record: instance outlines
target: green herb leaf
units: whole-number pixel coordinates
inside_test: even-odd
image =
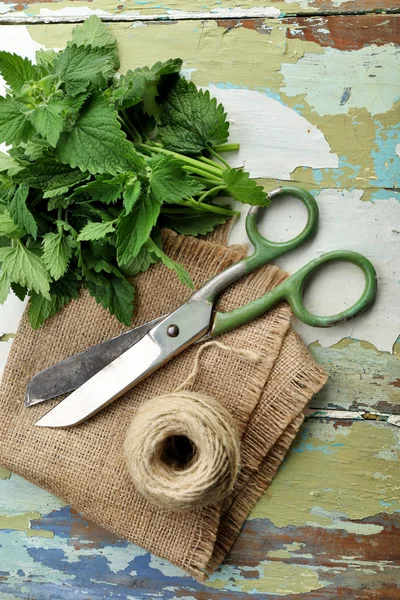
[[[172,203],[188,198],[199,193],[204,190],[204,186],[197,181],[183,170],[178,160],[171,156],[159,154],[148,160],[148,166],[151,170],[149,179],[151,191],[161,202]]]
[[[36,63],[38,67],[40,67],[46,71],[49,72],[53,70],[57,60],[58,56],[58,52],[51,49],[45,50],[41,49],[36,51],[35,55],[36,59]]]
[[[55,71],[66,85],[67,93],[73,96],[85,91],[89,88],[96,89],[104,87],[107,81],[115,72],[118,65],[116,65],[115,50],[112,46],[97,47],[85,46],[78,46],[74,44],[67,47],[64,51],[59,54],[55,67]]]
[[[50,279],[49,275],[44,266],[43,262],[40,257],[20,243],[11,248],[2,248],[0,254],[0,261],[3,260],[3,269],[7,274],[11,282],[19,283],[22,286],[41,294],[48,299],[50,298],[49,291],[50,287],[49,283]]]
[[[131,262],[138,254],[143,245],[149,237],[152,229],[155,225],[161,209],[162,199],[151,193],[151,190],[147,190],[136,203],[130,214],[120,217],[117,224],[117,257],[119,266],[125,266]]]
[[[41,294],[32,293],[30,303],[28,309],[28,318],[33,329],[37,329],[44,323],[46,319],[54,315],[73,299],[77,299],[79,295],[80,277],[74,272],[70,272],[59,280],[50,284],[50,298],[44,298]]]
[[[28,293],[27,287],[23,287],[18,284],[12,282],[11,287],[12,291],[13,291],[17,298],[21,301],[23,301]]]
[[[202,212],[187,208],[184,212],[175,214],[162,214],[162,220],[163,226],[171,229],[181,234],[195,236],[204,235],[214,230],[216,226],[223,224],[231,217],[211,212]]]
[[[64,125],[64,119],[62,115],[63,111],[65,111],[65,105],[60,101],[54,100],[47,104],[41,104],[29,113],[28,117],[36,130],[52,147],[55,147],[57,143]]]
[[[15,223],[25,230],[30,235],[36,240],[37,235],[37,225],[34,217],[27,207],[26,201],[29,193],[29,186],[25,184],[21,184],[17,189],[10,204],[9,209],[10,214]]]
[[[37,70],[31,62],[26,58],[10,53],[4,51],[0,51],[0,72],[7,84],[13,91],[18,92],[24,84],[31,80],[37,79],[38,74]]]
[[[123,203],[125,211],[125,215],[129,214],[132,210],[134,206],[139,198],[141,190],[141,183],[136,178],[132,181],[128,181],[124,188],[123,195]]]
[[[151,252],[143,245],[137,256],[128,264],[123,268],[123,273],[128,277],[132,277],[138,274],[138,273],[146,271],[150,266],[160,259]]]
[[[74,168],[78,167],[83,171],[88,171],[93,174],[102,173],[114,174],[142,167],[143,161],[135,151],[132,146],[126,139],[125,134],[121,131],[116,112],[103,96],[92,99],[85,105],[71,132],[62,134],[57,149],[60,160]]]
[[[77,239],[79,241],[99,240],[103,238],[108,234],[114,232],[115,228],[115,223],[112,221],[99,223],[97,222],[89,222],[81,231]]]
[[[106,278],[101,282],[88,279],[86,283],[89,292],[101,306],[117,317],[119,321],[128,326],[130,325],[132,319],[134,294],[134,287],[124,278],[114,274]]]
[[[20,238],[25,235],[25,230],[21,227],[17,225],[11,217],[8,211],[4,209],[4,211],[0,213],[0,236],[6,236],[11,239]]]
[[[43,236],[43,251],[42,258],[45,266],[54,280],[60,279],[66,272],[68,268],[69,261],[72,255],[71,238],[64,236],[62,232],[58,232],[56,233],[48,233]]]
[[[8,96],[4,98],[0,96],[0,143],[4,142],[7,144],[11,144],[18,145],[22,142],[27,142],[32,130],[32,125],[28,120],[21,104],[13,100]]]
[[[146,67],[138,68],[133,71],[129,70],[126,74],[121,76],[115,84],[114,90],[112,96],[112,100],[120,108],[125,109],[136,105],[146,99],[144,97],[146,88],[150,82],[155,82],[159,81],[161,77],[178,73],[182,66],[182,59],[170,59],[165,62],[157,62],[150,68]],[[157,86],[154,91],[157,92]]]
[[[194,285],[192,280],[189,274],[185,268],[179,263],[173,260],[164,253],[151,238],[146,243],[146,249],[158,257],[166,267],[174,271],[182,284],[194,290]]]
[[[9,175],[14,175],[20,171],[25,167],[19,163],[12,157],[0,151],[0,172],[7,171]]]
[[[106,204],[111,204],[116,202],[121,197],[123,189],[123,184],[116,178],[113,179],[110,175],[97,176],[95,180],[88,183],[75,189],[73,196],[74,195],[85,193],[92,198]]]
[[[211,97],[208,91],[198,90],[194,84],[181,78],[175,84],[161,104],[161,125],[158,130],[161,138],[168,149],[185,154],[199,154],[209,146],[226,143],[228,137],[229,124],[222,104],[217,104],[217,100]]]
[[[111,33],[108,26],[100,20],[98,16],[92,15],[81,25],[74,27],[72,34],[72,41],[68,44],[75,44],[78,46],[85,46],[89,45],[93,48],[114,45],[116,44],[114,36]]]
[[[256,181],[249,178],[249,174],[240,169],[223,170],[222,176],[227,186],[226,190],[228,194],[238,201],[246,204],[266,206],[270,203],[268,196],[261,186],[257,185]]]
[[[0,273],[0,304],[3,304],[6,300],[8,296],[10,288],[10,280],[8,275],[3,269]]]

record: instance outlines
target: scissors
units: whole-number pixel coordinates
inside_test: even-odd
[[[288,186],[275,189],[268,194],[270,199],[288,195],[298,199],[306,206],[308,217],[304,230],[291,240],[283,242],[271,242],[262,236],[257,225],[261,207],[257,206],[251,207],[246,218],[246,229],[248,237],[254,247],[254,252],[209,280],[176,310],[65,360],[36,374],[27,386],[25,406],[30,406],[68,392],[73,392],[35,423],[39,427],[70,427],[81,423],[101,410],[192,344],[202,339],[215,337],[242,325],[260,316],[281,301],[287,301],[298,319],[313,327],[329,327],[353,318],[369,306],[376,295],[377,284],[375,268],[367,258],[356,252],[340,250],[328,252],[311,261],[272,290],[260,297],[229,312],[222,313],[214,309],[215,300],[223,290],[244,276],[274,259],[295,249],[314,235],[317,229],[319,212],[317,203],[311,194],[302,188]],[[354,264],[360,268],[365,278],[365,287],[358,301],[344,311],[331,316],[318,316],[308,311],[303,302],[303,292],[307,279],[323,265],[332,261],[346,261]]]

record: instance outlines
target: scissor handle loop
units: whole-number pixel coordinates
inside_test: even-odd
[[[296,248],[309,239],[315,234],[318,226],[319,211],[317,203],[311,194],[307,191],[301,188],[293,186],[285,186],[269,192],[268,196],[272,199],[281,196],[291,196],[300,200],[305,206],[307,210],[307,222],[303,230],[296,236],[288,241],[280,242],[274,242],[267,239],[259,232],[258,225],[258,218],[261,211],[266,207],[256,206],[251,207],[246,218],[246,232],[255,249],[254,254],[249,258],[257,257],[259,263],[263,264],[283,255]]]
[[[244,324],[260,316],[285,299],[289,302],[294,313],[301,321],[311,326],[320,327],[329,327],[351,319],[366,309],[374,300],[377,288],[376,272],[370,261],[365,257],[355,252],[338,250],[326,253],[310,262],[276,287],[262,296],[227,313],[216,312],[211,336],[219,335]],[[323,316],[315,315],[306,309],[303,302],[303,292],[307,281],[311,274],[318,270],[322,265],[332,261],[346,261],[354,264],[362,270],[365,278],[365,286],[360,298],[352,306],[337,314],[330,316]]]
[[[326,253],[311,261],[290,277],[282,284],[285,299],[288,300],[294,313],[300,320],[308,325],[316,327],[329,327],[346,321],[353,318],[367,308],[375,298],[377,287],[376,271],[372,264],[367,258],[360,254],[352,251],[345,251],[339,250]],[[343,311],[334,315],[324,316],[315,315],[306,308],[303,301],[303,296],[307,281],[311,275],[321,268],[325,264],[334,261],[342,261],[349,262],[360,268],[364,275],[365,279],[365,284],[364,289],[360,297],[354,304]]]

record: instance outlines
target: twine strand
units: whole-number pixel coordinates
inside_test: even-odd
[[[149,400],[138,409],[129,427],[124,444],[124,453],[128,470],[136,488],[147,500],[161,508],[172,511],[187,511],[217,503],[229,494],[234,487],[240,466],[240,440],[233,416],[215,399],[198,393],[180,390]]]

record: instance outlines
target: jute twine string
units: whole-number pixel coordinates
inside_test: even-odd
[[[200,368],[200,358],[206,348],[217,345],[220,349],[238,353],[252,361],[261,360],[260,354],[247,350],[233,349],[218,342],[208,342],[201,347],[196,355],[193,368],[186,380],[173,392],[149,400],[138,409],[127,432],[124,447],[126,465],[137,490],[148,500],[159,507],[172,511],[186,511],[217,503],[231,492],[235,484],[240,467],[240,439],[233,416],[217,399],[183,389],[196,378]]]

